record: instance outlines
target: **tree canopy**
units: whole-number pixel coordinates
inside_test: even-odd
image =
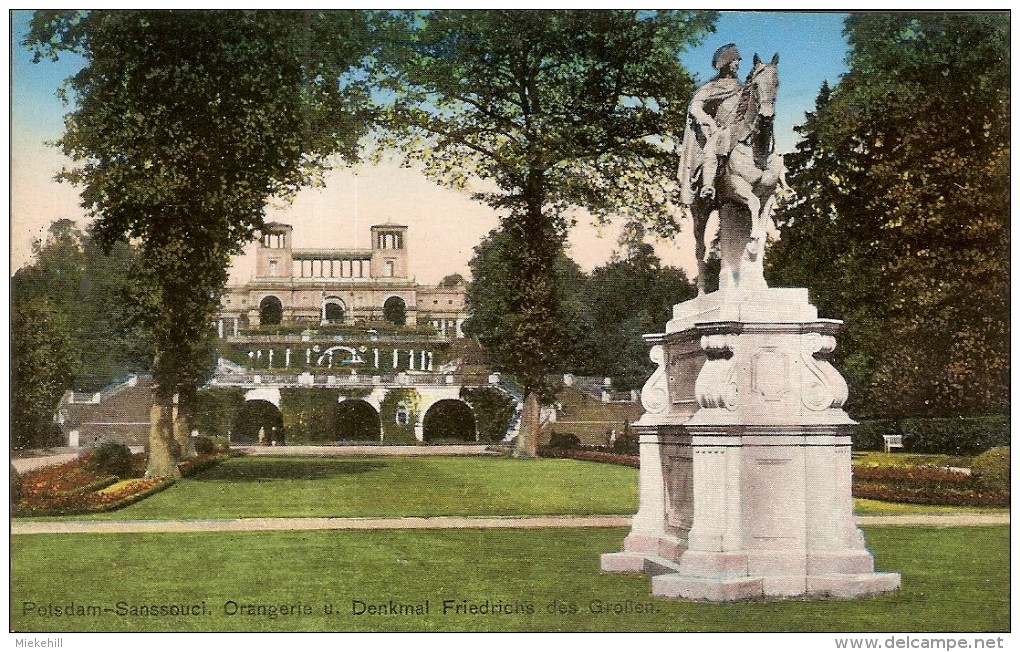
[[[810,287],[822,313],[847,321],[839,356],[851,383],[851,410],[863,416],[954,415],[1005,410],[1009,403],[1009,16],[1005,14],[853,14],[844,26],[851,48],[849,71],[834,88],[823,86],[813,111],[802,128],[797,152],[786,159],[798,199],[778,212],[783,236],[768,258],[772,281]]]
[[[59,145],[78,164],[61,175],[82,187],[82,204],[95,219],[94,234],[106,248],[123,239],[137,239],[140,256],[134,270],[134,305],[154,344],[157,395],[149,475],[175,475],[175,450],[165,439],[173,394],[192,393],[203,377],[202,350],[227,277],[229,260],[263,223],[264,207],[271,196],[286,196],[307,182],[331,155],[352,159],[366,122],[360,108],[367,97],[347,71],[362,60],[366,20],[361,12],[271,11],[37,11],[27,41],[39,58],[71,49],[85,56],[86,66],[67,83],[76,100]]]
[[[672,315],[672,305],[696,297],[696,290],[682,270],[663,266],[650,244],[645,241],[645,229],[639,222],[630,222],[625,228],[619,240],[619,249],[610,261],[594,269],[587,280],[584,294],[591,327],[585,335],[588,345],[584,356],[576,359],[575,368],[579,373],[611,376],[616,389],[640,388],[655,368],[649,358],[648,348],[641,337],[645,334],[662,332]]]
[[[52,439],[54,425],[52,420],[59,401],[72,381],[76,362],[71,330],[66,313],[56,309],[45,297],[30,297],[13,302],[11,314],[11,398],[10,441],[12,448],[34,448],[56,444]]]
[[[503,320],[487,331],[487,344],[496,351],[497,358],[521,383],[529,397],[518,453],[532,455],[539,423],[535,396],[556,366],[564,333],[555,267],[576,208],[597,217],[634,212],[652,221],[669,222],[666,188],[674,175],[675,159],[658,143],[681,134],[693,83],[678,55],[711,29],[716,15],[711,12],[618,10],[594,12],[578,10],[506,11],[449,11],[394,13],[391,27],[395,45],[379,61],[374,78],[386,93],[388,144],[402,149],[408,162],[419,162],[430,177],[457,188],[476,180],[483,188],[475,196],[501,212],[503,271],[512,291],[506,294]]]
[[[45,241],[35,244],[35,262],[17,271],[12,280],[12,305],[17,306],[45,299],[51,311],[64,316],[72,349],[76,352],[72,358],[60,361],[68,368],[70,379],[65,389],[92,392],[131,372],[148,369],[151,364],[151,345],[143,330],[135,324],[126,300],[131,288],[130,271],[136,256],[135,249],[125,242],[116,242],[106,254],[90,233],[82,233],[71,220],[59,220],[50,226]]]
[[[555,312],[557,341],[545,343],[554,358],[550,362],[550,372],[612,377],[614,387],[621,389],[640,388],[653,370],[642,335],[662,331],[675,304],[695,296],[696,291],[682,270],[662,266],[651,245],[644,241],[644,226],[631,222],[619,239],[620,249],[610,261],[587,274],[563,252],[558,255],[554,271],[558,291]],[[498,368],[509,368],[505,361],[518,353],[513,345],[512,334],[504,331],[515,328],[516,318],[509,312],[517,287],[505,281],[510,271],[506,268],[511,258],[507,251],[514,241],[503,232],[495,229],[477,248],[471,263],[472,281],[469,285],[468,302],[471,316],[464,328],[468,335],[476,337],[485,345]]]

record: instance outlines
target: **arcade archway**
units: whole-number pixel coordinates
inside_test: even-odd
[[[334,432],[336,441],[379,441],[381,437],[381,422],[377,411],[366,401],[358,399],[349,399],[340,403],[336,409],[334,423]]]
[[[423,420],[423,438],[426,442],[443,441],[477,441],[477,436],[475,418],[470,407],[462,401],[453,399],[445,399],[437,402],[428,409]]]
[[[278,408],[270,402],[265,400],[248,400],[237,411],[231,431],[231,439],[232,443],[272,445],[274,441],[278,444],[283,444],[285,439],[282,414]]]

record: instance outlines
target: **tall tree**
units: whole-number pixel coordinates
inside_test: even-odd
[[[715,15],[709,12],[651,11],[450,11],[398,14],[404,28],[375,71],[390,103],[392,141],[440,183],[460,187],[480,178],[488,190],[475,196],[503,213],[501,228],[507,239],[506,282],[515,286],[499,322],[486,335],[498,363],[516,376],[529,395],[517,452],[520,456],[534,456],[539,422],[536,397],[556,363],[558,291],[553,270],[572,219],[571,209],[583,209],[598,217],[627,211],[667,223],[671,218],[665,210],[666,180],[672,177],[676,163],[656,145],[656,139],[681,134],[693,82],[678,60],[681,52],[711,29]]]
[[[44,297],[30,297],[12,302],[11,325],[11,448],[32,448],[55,444],[51,440],[53,417],[60,399],[72,380],[75,363],[75,350],[72,344],[71,329],[65,314],[58,310]]]
[[[81,391],[95,391],[130,372],[149,369],[152,356],[144,332],[132,326],[124,298],[130,287],[129,271],[135,256],[134,248],[123,242],[117,243],[105,254],[90,233],[83,233],[72,221],[64,219],[51,224],[44,242],[36,243],[33,263],[17,271],[12,280],[11,295],[12,305],[44,298],[52,311],[62,315],[68,326],[71,345],[76,352],[73,363],[69,361],[71,378],[66,388]]]
[[[510,369],[527,363],[522,360],[513,365],[506,363],[523,354],[516,344],[515,334],[525,327],[522,323],[525,317],[515,312],[514,306],[521,301],[522,288],[517,284],[507,282],[513,275],[519,253],[512,250],[519,245],[519,241],[501,230],[492,230],[474,249],[474,255],[470,263],[472,281],[468,284],[467,301],[470,317],[463,327],[467,335],[478,338],[498,366],[504,369]],[[588,323],[587,306],[582,304],[583,290],[586,279],[581,269],[560,250],[553,265],[554,285],[562,290],[557,293],[555,302],[550,305],[549,317],[556,325],[548,331],[553,339],[542,342],[542,350],[546,358],[547,372],[552,373],[570,370],[574,360],[577,342],[582,340]],[[549,390],[544,384],[537,387],[540,393]]]
[[[651,244],[645,241],[645,229],[639,221],[626,224],[619,240],[619,247],[611,261],[593,270],[587,282],[586,296],[591,327],[586,334],[588,345],[584,356],[576,361],[589,373],[612,376],[615,387],[623,389],[639,388],[654,369],[642,338],[645,333],[663,332],[666,322],[672,317],[672,305],[696,296],[696,290],[681,269],[663,267]]]
[[[173,439],[173,396],[192,391],[201,377],[200,348],[217,308],[229,260],[263,223],[264,205],[271,195],[287,196],[307,181],[333,155],[353,159],[364,124],[360,107],[366,94],[348,72],[364,55],[365,23],[361,12],[143,11],[36,11],[27,42],[40,58],[72,49],[86,57],[86,66],[67,83],[77,100],[60,143],[65,154],[81,163],[61,176],[82,186],[82,204],[95,219],[95,235],[106,248],[125,238],[139,242],[139,261],[135,271],[137,313],[153,340],[155,385],[148,476],[176,476],[179,447]]]
[[[768,260],[773,279],[810,286],[822,311],[847,320],[841,355],[853,388],[851,408],[862,416],[954,415],[1006,410],[1009,402],[1009,16],[1005,14],[872,14],[851,15],[844,28],[850,42],[849,71],[834,89],[823,87],[814,112],[802,128],[798,154],[790,159],[791,181],[801,197],[778,214],[785,235]]]

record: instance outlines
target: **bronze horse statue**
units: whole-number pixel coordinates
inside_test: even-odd
[[[697,284],[699,295],[705,293],[705,232],[710,215],[717,210],[719,215],[719,249],[721,261],[719,289],[764,289],[763,259],[769,222],[774,211],[778,188],[788,189],[784,176],[785,169],[782,156],[775,152],[774,130],[775,100],[779,84],[777,68],[778,58],[777,53],[768,64],[755,55],[754,64],[740,93],[732,99],[737,102],[734,122],[731,126],[734,144],[723,165],[719,165],[715,195],[708,197],[698,196],[691,205],[698,270]]]

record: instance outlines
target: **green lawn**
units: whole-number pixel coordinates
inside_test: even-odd
[[[65,517],[80,520],[218,519],[256,517],[476,516],[507,515],[633,514],[637,511],[638,471],[630,467],[562,459],[515,460],[501,457],[378,457],[310,458],[254,456],[234,458],[127,508],[102,514]],[[981,508],[911,505],[856,499],[855,512],[861,514],[1008,512],[1008,508]]]
[[[1010,514],[1010,507],[984,507],[962,506],[928,505],[888,502],[869,499],[854,499],[854,510],[857,515],[887,515],[910,514],[947,514],[977,513],[988,514]]]
[[[515,460],[501,457],[408,457],[312,458],[250,456],[235,458],[122,510],[74,519],[213,519],[255,517],[327,517],[477,515],[606,514],[633,514],[637,508],[637,470],[629,467],[558,459]]]
[[[902,572],[903,590],[897,594],[857,600],[768,601],[733,604],[712,604],[652,599],[648,577],[600,574],[599,553],[620,550],[625,529],[342,531],[104,535],[20,535],[12,538],[11,625],[12,631],[500,631],[835,631],[840,632],[935,631],[1008,631],[1010,627],[1009,529],[1005,527],[921,528],[876,527],[865,530],[879,568]],[[397,604],[422,605],[428,600],[428,615],[353,615],[354,604],[388,605],[391,599]],[[241,605],[306,605],[310,614],[270,615],[225,614],[231,602]],[[142,605],[198,605],[198,616],[117,615],[118,603],[127,611]],[[495,615],[443,613],[444,599],[448,606],[503,604],[513,613]],[[592,613],[593,602],[650,605],[645,613]],[[101,615],[40,615],[40,607],[98,606]]]

